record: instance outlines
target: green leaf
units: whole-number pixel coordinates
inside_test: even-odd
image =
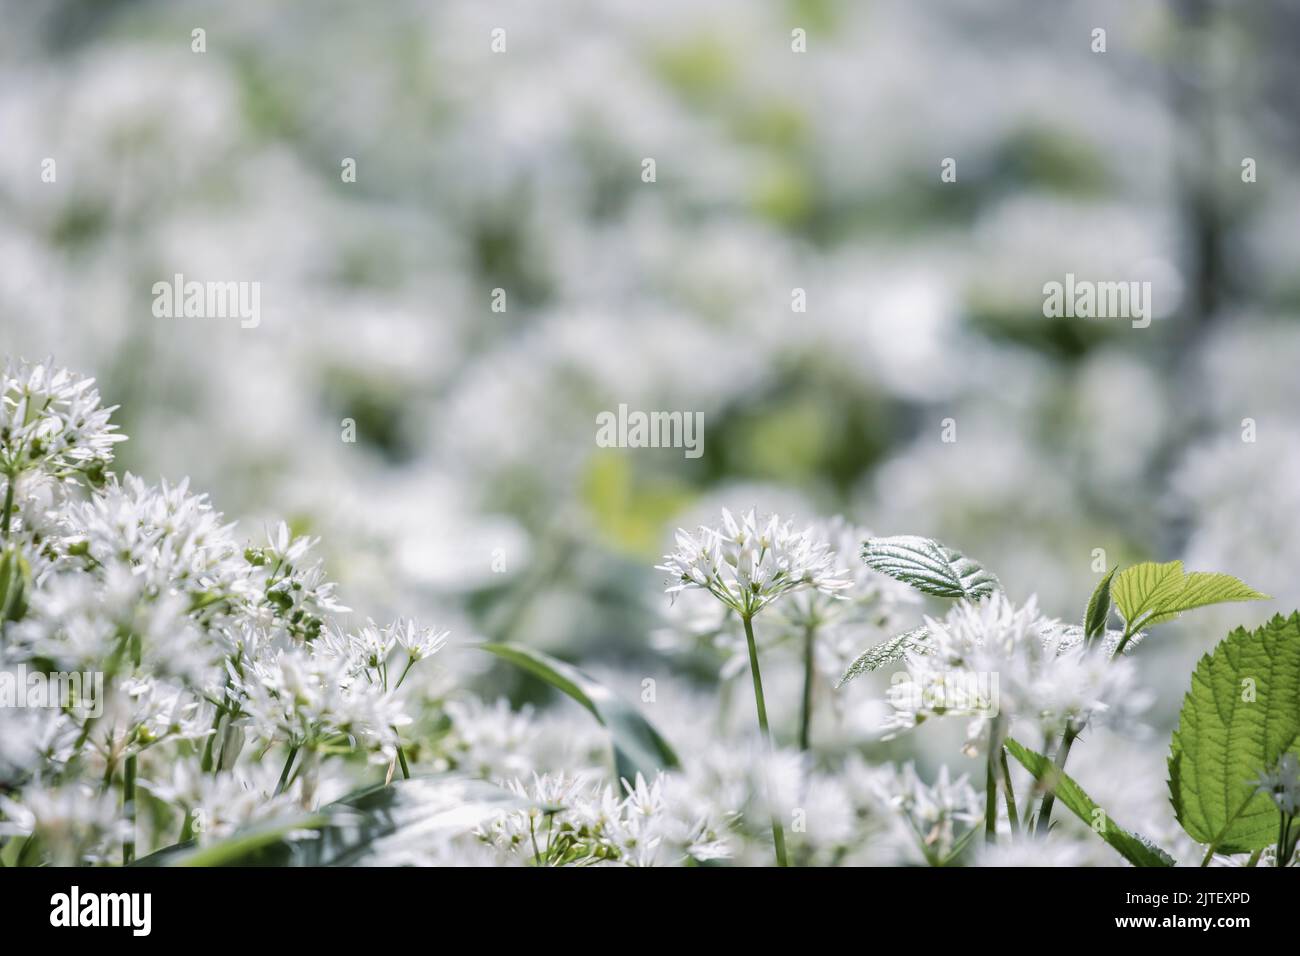
[[[1257,790],[1254,780],[1290,750],[1300,753],[1300,611],[1285,618],[1278,615],[1253,633],[1239,627],[1201,659],[1193,675],[1171,743],[1169,788],[1176,816],[1188,834],[1214,852],[1229,853],[1251,852],[1277,841],[1280,812],[1267,795]]]
[[[646,718],[602,684],[575,667],[531,648],[513,644],[485,643],[478,647],[520,667],[571,697],[589,711],[610,733],[614,751],[616,772],[620,779],[634,780],[638,771],[649,777],[661,769],[676,769],[680,762],[671,747]]]
[[[1111,593],[1111,583],[1118,566],[1114,566],[1101,580],[1090,599],[1086,610],[1083,624],[1085,641],[1089,643],[1098,636],[1104,635],[1112,606]]]
[[[20,620],[25,616],[27,607],[27,596],[31,583],[31,572],[30,565],[16,545],[11,544],[5,547],[0,557],[0,623]]]
[[[1004,745],[1009,753],[1028,770],[1040,784],[1053,787],[1057,798],[1124,858],[1137,867],[1170,867],[1176,863],[1166,852],[1116,824],[1069,775],[1055,766],[1046,756],[1029,750],[1014,739],[1008,738]]]
[[[489,782],[451,773],[403,780],[364,788],[312,813],[250,826],[211,844],[197,845],[192,841],[163,849],[134,863],[138,866],[341,866],[354,864],[379,848],[382,840],[404,840],[438,831],[468,832],[495,813],[522,804],[517,796]]]
[[[1146,562],[1129,567],[1116,577],[1111,588],[1115,602],[1126,621],[1126,630],[1133,632],[1175,618],[1183,611],[1220,603],[1266,599],[1270,598],[1229,575],[1205,572],[1184,573],[1181,560],[1165,563]]]
[[[924,642],[929,633],[927,627],[921,626],[890,638],[870,648],[855,660],[846,670],[837,683],[837,687],[841,686],[864,673],[876,670],[903,657],[908,651],[924,650]]]
[[[896,536],[869,540],[864,543],[861,554],[865,563],[873,569],[905,583],[927,594],[948,598],[977,600],[1002,590],[997,577],[972,559],[931,539],[914,536]]]

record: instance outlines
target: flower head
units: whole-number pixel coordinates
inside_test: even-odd
[[[114,408],[102,408],[93,379],[80,377],[48,363],[35,365],[10,361],[0,377],[0,473],[11,481],[24,472],[38,471],[57,478],[66,478],[79,473],[98,483],[112,457],[112,445],[126,437],[114,433],[115,427],[108,422]]]
[[[996,717],[1009,723],[1021,719],[1035,723],[1044,735],[1061,735],[1070,724],[1077,728],[1092,720],[1115,720],[1142,709],[1149,699],[1137,686],[1132,661],[1125,656],[1112,660],[1103,642],[1089,647],[1081,638],[1080,629],[1040,615],[1034,598],[1019,608],[1000,593],[980,602],[959,601],[942,620],[926,619],[923,650],[907,655],[905,674],[897,675],[889,691],[893,713],[886,725],[891,728],[911,727],[932,716],[973,716],[968,732],[967,751],[974,749],[985,722]]]
[[[809,528],[796,532],[790,521],[783,522],[775,515],[760,520],[752,509],[739,522],[724,508],[720,530],[701,526],[694,535],[680,528],[676,536],[677,550],[665,556],[665,563],[656,567],[673,575],[667,590],[671,595],[689,589],[705,590],[744,617],[751,617],[785,594],[810,589],[833,595],[851,585],[846,572],[835,567],[835,555],[828,543]]]
[[[1300,814],[1300,761],[1294,753],[1288,752],[1282,756],[1272,770],[1261,773],[1256,782],[1259,790],[1267,793],[1282,813],[1290,815]]]

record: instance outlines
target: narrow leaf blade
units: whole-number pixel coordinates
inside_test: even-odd
[[[1084,639],[1090,643],[1097,636],[1104,635],[1112,606],[1111,584],[1118,566],[1115,566],[1102,578],[1089,601],[1084,617]]]
[[[1057,799],[1133,865],[1139,867],[1172,867],[1175,862],[1166,852],[1116,824],[1069,775],[1055,766],[1046,756],[1029,750],[1014,739],[1008,738],[1005,742],[1006,750],[1041,783],[1054,787]]]
[[[602,684],[577,668],[534,649],[518,645],[498,643],[484,643],[480,648],[518,666],[566,694],[589,711],[610,733],[614,749],[616,771],[621,779],[633,780],[638,772],[650,777],[658,770],[678,768],[679,762],[676,753],[646,718]]]

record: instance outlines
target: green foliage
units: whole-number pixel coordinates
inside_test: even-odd
[[[1112,605],[1111,590],[1111,583],[1117,568],[1112,567],[1099,583],[1092,596],[1086,609],[1083,626],[1085,640],[1090,642],[1097,637],[1105,634],[1106,628]]]
[[[467,830],[499,810],[511,808],[521,803],[515,795],[488,782],[452,774],[415,778],[364,788],[322,808],[319,812],[248,827],[212,844],[196,845],[192,841],[161,850],[136,862],[135,866],[346,866],[360,861],[383,839],[401,836],[405,832],[427,834],[443,829]]]
[[[917,536],[896,536],[869,540],[864,543],[861,554],[866,564],[875,570],[905,583],[927,594],[946,598],[975,600],[989,596],[1002,589],[998,579],[977,562],[931,539]]]
[[[669,744],[641,714],[602,684],[575,667],[528,647],[496,643],[485,643],[478,647],[520,667],[566,694],[587,709],[610,733],[614,752],[616,771],[620,779],[633,780],[638,772],[650,777],[659,770],[670,770],[679,767],[678,758]]]
[[[23,555],[16,545],[7,545],[0,556],[0,623],[20,620],[26,613],[27,597],[31,584],[31,568]]]
[[[1219,853],[1247,853],[1267,846],[1277,839],[1280,812],[1267,795],[1257,790],[1254,780],[1287,752],[1300,746],[1300,611],[1287,618],[1277,616],[1256,631],[1235,630],[1198,664],[1183,705],[1168,761],[1170,796],[1179,822],[1193,838]]]
[[[1136,867],[1168,867],[1174,865],[1174,860],[1164,851],[1116,824],[1068,774],[1054,766],[1046,756],[1029,750],[1014,739],[1006,739],[1005,749],[1031,773],[1041,785],[1053,788],[1057,798],[1104,841]]]
[[[1220,603],[1267,599],[1268,597],[1227,574],[1200,572],[1185,573],[1181,560],[1165,563],[1144,562],[1127,568],[1114,579],[1111,590],[1115,603],[1124,617],[1127,631],[1131,633],[1177,617],[1182,611]]]

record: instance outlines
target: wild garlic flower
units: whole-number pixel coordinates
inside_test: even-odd
[[[679,775],[659,773],[652,781],[639,774],[634,781],[623,781],[623,795],[614,787],[586,775],[534,774],[530,785],[515,779],[509,788],[528,804],[527,808],[502,812],[478,828],[479,839],[501,851],[540,866],[571,865],[659,866],[724,859],[731,855],[725,815],[691,800],[688,786]]]
[[[1282,756],[1273,768],[1260,774],[1256,782],[1259,790],[1268,794],[1272,800],[1283,814],[1294,815],[1300,814],[1300,762],[1295,753],[1289,752]]]
[[[6,819],[0,825],[0,834],[27,834],[36,836],[53,865],[70,866],[86,862],[107,862],[108,855],[128,831],[115,796],[85,782],[75,782],[61,786],[30,785],[21,791],[19,801],[0,796],[0,811]]]
[[[245,697],[243,706],[252,719],[256,732],[265,739],[283,741],[294,747],[315,747],[330,742],[335,736],[351,740],[374,755],[376,763],[391,759],[396,754],[398,728],[411,722],[396,699],[379,685],[354,676],[348,662],[326,653],[314,653],[308,648],[292,647],[252,662],[238,684]]]
[[[1059,737],[1069,726],[1077,730],[1092,719],[1121,722],[1138,714],[1149,702],[1149,697],[1138,685],[1133,662],[1126,656],[1111,660],[1104,642],[1089,647],[1079,639],[1078,630],[1039,614],[1034,597],[1018,608],[1000,593],[980,602],[959,601],[942,620],[925,618],[926,638],[924,648],[905,657],[906,671],[894,675],[888,697],[893,710],[885,722],[889,731],[913,727],[931,717],[960,716],[972,718],[968,728],[966,752],[976,753],[986,723],[996,717],[1009,726],[1017,720],[1034,724],[1045,737]]]
[[[112,446],[125,437],[114,434],[116,426],[110,425],[110,417],[115,408],[103,408],[93,379],[80,377],[49,363],[38,364],[10,361],[0,377],[0,475],[9,483],[24,472],[37,471],[58,479],[66,479],[79,474],[98,484],[112,458]]]
[[[722,510],[722,528],[700,527],[694,535],[680,528],[676,535],[676,550],[664,557],[665,564],[655,567],[672,575],[666,591],[672,595],[688,589],[703,589],[742,616],[749,619],[783,595],[810,589],[833,596],[851,585],[846,572],[836,568],[836,557],[825,540],[819,540],[812,527],[796,532],[790,522],[781,522],[776,515],[760,520],[752,509],[738,522],[727,509]]]
[[[966,774],[952,781],[947,765],[941,766],[935,782],[929,786],[918,775],[911,761],[899,769],[890,767],[887,773],[876,777],[877,794],[898,816],[916,842],[916,847],[931,866],[946,862],[958,847],[960,839],[983,819],[983,801],[970,784]]]

